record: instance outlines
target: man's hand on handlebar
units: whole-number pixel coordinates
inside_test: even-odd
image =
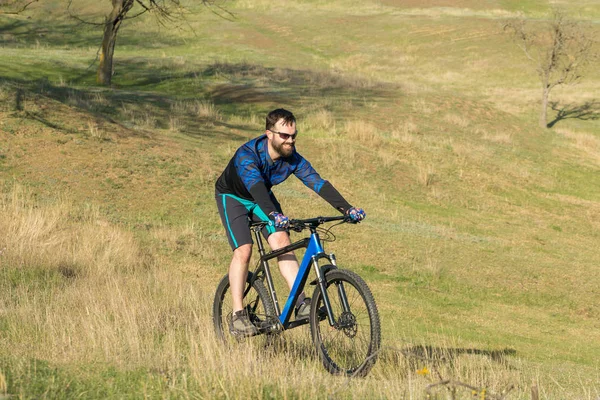
[[[282,214],[277,212],[273,212],[269,214],[270,217],[273,221],[276,228],[286,229],[290,227],[290,222],[289,218]]]
[[[352,207],[351,207],[345,213],[349,220],[354,223],[358,223],[363,220],[366,216],[366,214],[364,210],[360,208]]]
[[[340,221],[352,223],[357,223],[363,220],[366,215],[363,209],[351,207],[353,208],[348,209],[343,216],[329,217],[320,217],[305,219],[290,219],[286,216],[277,212],[273,212],[269,214],[269,217],[272,221],[272,225],[278,228],[296,231],[296,232],[300,232],[305,229],[310,228],[315,228],[327,222]]]

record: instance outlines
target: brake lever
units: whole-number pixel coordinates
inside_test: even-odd
[[[291,220],[290,223],[289,229],[294,231],[296,232],[300,232],[305,229],[305,224],[300,222],[296,220]]]

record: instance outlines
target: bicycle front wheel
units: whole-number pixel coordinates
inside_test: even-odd
[[[371,292],[364,280],[353,272],[347,270],[333,269],[326,273],[327,296],[332,308],[335,324],[331,326],[326,315],[323,294],[318,284],[312,299],[310,317],[311,335],[319,357],[328,371],[333,374],[341,374],[351,376],[366,376],[375,363],[381,342],[380,322],[377,308]]]
[[[232,338],[229,329],[230,318],[233,306],[228,273],[222,279],[217,288],[214,299],[213,306],[213,321],[216,337],[228,343]],[[247,309],[249,313],[251,321],[258,326],[271,320],[276,317],[275,308],[267,290],[261,279],[255,279],[243,300],[243,304]],[[252,273],[248,271],[246,290],[252,281]]]

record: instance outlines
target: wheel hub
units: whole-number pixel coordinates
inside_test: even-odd
[[[345,335],[350,338],[354,338],[357,333],[357,328],[356,319],[354,315],[350,312],[343,312],[339,318],[338,322],[338,326],[340,330],[342,330]]]

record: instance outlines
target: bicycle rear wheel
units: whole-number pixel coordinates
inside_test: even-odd
[[[320,287],[317,285],[312,300],[310,317],[311,335],[318,354],[325,367],[330,373],[357,376],[366,376],[375,363],[381,342],[380,321],[376,305],[370,290],[362,278],[350,271],[346,270],[333,269],[326,272],[326,281],[327,293],[332,309],[336,324],[332,327],[324,313],[325,305]]]
[[[218,286],[215,295],[213,305],[213,321],[216,337],[226,342],[232,341],[233,337],[229,331],[230,318],[233,307],[228,274],[223,277]],[[243,300],[243,304],[248,310],[250,318],[255,325],[259,326],[268,321],[272,321],[276,316],[275,309],[268,292],[261,279],[255,279]],[[247,283],[246,288],[248,288],[253,276],[252,272],[248,272]]]

